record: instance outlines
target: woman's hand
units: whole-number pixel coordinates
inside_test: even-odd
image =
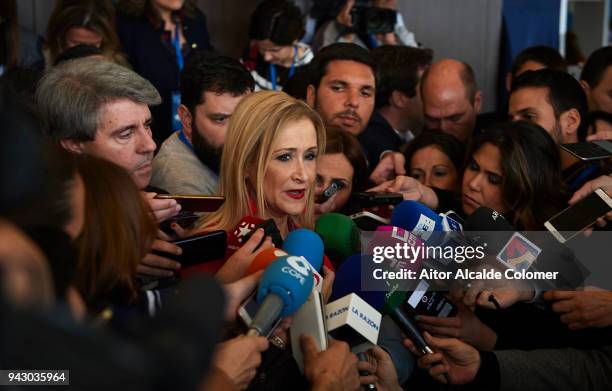
[[[222,283],[230,283],[243,277],[250,264],[257,255],[264,250],[274,247],[271,237],[266,237],[261,246],[256,251],[255,249],[259,244],[263,238],[264,234],[264,230],[262,228],[258,228],[251,236],[248,241],[229,258],[226,261],[216,274],[216,279]]]
[[[263,270],[256,273],[252,274],[232,283],[223,285],[226,295],[227,302],[226,307],[226,320],[232,322],[235,318],[240,304],[253,293],[257,284],[263,273]]]

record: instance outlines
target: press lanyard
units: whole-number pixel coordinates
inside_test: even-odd
[[[176,59],[179,70],[179,72],[183,70],[184,64],[184,60],[181,48],[180,41],[180,24],[176,24],[175,31],[175,35],[173,40],[173,44],[176,56]]]
[[[277,79],[276,68],[274,64],[270,63],[269,66],[269,72],[272,86],[272,90],[276,90],[277,88]],[[296,45],[294,45],[294,53],[291,65],[289,69],[288,78],[290,78],[294,75],[295,71],[295,64],[297,60],[298,49]]]
[[[182,124],[180,120],[178,113],[178,109],[181,102],[181,98],[180,91],[172,91],[172,130],[178,130],[182,128]],[[179,71],[179,75],[182,70],[184,66],[184,60],[180,42],[180,24],[177,23],[175,29],[175,33],[173,41],[173,45],[176,57],[176,60]]]

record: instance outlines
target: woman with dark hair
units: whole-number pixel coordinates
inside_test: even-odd
[[[47,66],[53,65],[60,54],[65,50],[78,45],[90,45],[100,48],[104,56],[115,62],[123,65],[127,64],[120,50],[119,41],[115,29],[115,17],[113,4],[108,0],[60,0],[56,4],[48,22],[44,50]]]
[[[542,230],[544,222],[566,206],[569,195],[561,179],[559,151],[550,135],[540,126],[522,121],[496,125],[475,137],[468,151],[468,163],[463,173],[460,205],[454,197],[447,192],[435,190],[412,178],[402,176],[371,189],[375,191],[403,192],[404,198],[419,201],[435,210],[445,211],[451,209],[462,210],[467,216],[480,207],[487,207],[502,213],[510,223],[520,230]]]
[[[367,183],[367,162],[359,141],[349,133],[341,130],[328,128],[326,132],[327,140],[324,153],[320,156],[316,172],[315,202],[315,215],[342,210],[349,200],[351,193],[365,190]],[[325,194],[326,190],[334,194]]]
[[[256,90],[281,90],[287,81],[296,73],[297,69],[309,63],[314,56],[309,46],[298,41],[304,33],[303,20],[300,9],[286,0],[267,0],[260,3],[251,16],[249,31],[250,43],[241,60],[250,72],[256,82]]]
[[[404,151],[405,161],[405,168],[408,175],[418,180],[421,184],[439,189],[453,191],[458,191],[459,185],[460,173],[463,167],[465,155],[465,149],[462,143],[452,135],[438,131],[425,131],[409,143]]]
[[[85,185],[85,222],[83,230],[76,240],[77,264],[74,283],[91,311],[98,312],[109,306],[128,306],[137,304],[140,297],[136,279],[136,269],[139,262],[150,250],[157,233],[156,226],[146,202],[142,197],[133,180],[125,170],[115,164],[92,156],[78,155],[76,159],[77,170]]]
[[[117,32],[124,52],[134,70],[152,83],[162,97],[162,104],[151,108],[153,119],[153,135],[158,146],[175,130],[179,130],[181,126],[177,111],[180,101],[179,83],[180,73],[185,62],[192,52],[200,50],[212,50],[209,37],[205,15],[198,9],[194,0],[119,0],[117,7]]]

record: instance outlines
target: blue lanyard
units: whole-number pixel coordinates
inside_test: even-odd
[[[184,130],[179,130],[178,132],[177,130],[179,140],[181,141],[188,147],[193,151],[193,147],[191,143],[186,137],[183,131]]]
[[[272,90],[276,90],[277,88],[277,79],[276,68],[274,64],[270,63],[269,66],[269,72],[272,85]],[[294,75],[295,71],[295,65],[297,58],[298,50],[297,46],[294,46],[294,53],[291,65],[289,69],[288,78],[290,78]]]
[[[175,28],[175,35],[173,40],[173,44],[176,56],[177,64],[180,72],[182,70],[184,66],[184,60],[181,48],[180,41],[180,32],[179,28],[180,26],[178,23]]]

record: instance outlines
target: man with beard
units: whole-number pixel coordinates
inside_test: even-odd
[[[153,162],[153,173],[151,185],[164,189],[172,194],[203,194],[208,195],[217,193],[221,154],[230,117],[240,100],[254,89],[253,78],[240,62],[229,57],[211,53],[198,53],[190,58],[181,74],[181,104],[177,110],[184,128],[165,140]]]
[[[587,112],[588,108],[586,96],[578,81],[566,72],[550,69],[543,69],[535,71],[528,71],[521,75],[513,82],[509,102],[509,118],[514,121],[519,120],[525,120],[539,125],[547,131],[558,145],[569,143],[574,143],[585,140],[587,131]],[[602,174],[603,167],[597,162],[584,162],[560,148],[562,175],[563,179],[572,190],[576,190],[586,182]]]
[[[317,111],[327,126],[334,126],[357,136],[365,129],[373,113],[376,89],[376,67],[368,51],[356,45],[347,43],[337,43],[328,46],[321,50],[315,57],[310,67],[311,72],[307,89],[307,103]]]
[[[377,67],[370,54],[366,49],[351,43],[334,43],[320,50],[309,66],[309,77],[306,95],[307,104],[316,110],[323,120],[327,127],[338,128],[351,134],[356,137],[360,135],[366,127],[374,110],[377,80]],[[398,175],[405,174],[403,155],[398,152],[386,153],[379,162],[369,162],[370,180],[375,184],[379,184]],[[367,145],[361,144],[367,150]]]

